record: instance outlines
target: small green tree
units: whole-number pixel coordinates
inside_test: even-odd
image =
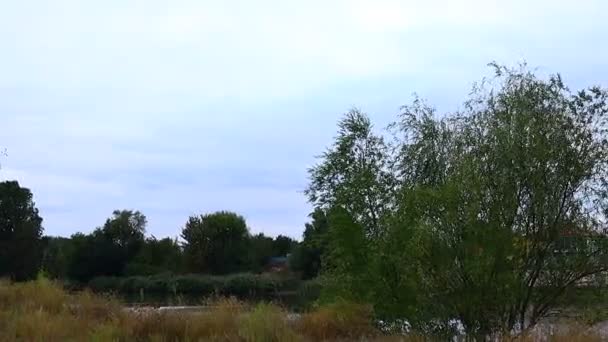
[[[124,210],[115,210],[111,218],[108,218],[101,230],[101,234],[107,239],[118,246],[123,248],[129,259],[136,255],[143,244],[145,236],[147,222],[147,218],[140,211]]]
[[[224,274],[246,270],[248,263],[249,232],[244,218],[236,213],[225,211],[190,217],[183,229],[181,236],[184,241],[184,250],[191,272],[205,272],[213,274]]]
[[[18,281],[32,279],[39,271],[42,254],[41,238],[43,233],[42,220],[33,201],[33,195],[29,189],[21,187],[17,181],[7,181],[0,183],[0,276],[7,276]]]

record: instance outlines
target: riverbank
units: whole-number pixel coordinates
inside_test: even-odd
[[[173,275],[169,274],[149,276],[115,277],[100,277],[92,279],[89,283],[80,287],[89,289],[96,293],[105,295],[110,294],[118,298],[129,305],[142,304],[156,306],[167,306],[202,305],[202,298],[233,297],[246,302],[257,302],[264,301],[276,303],[293,311],[301,312],[307,310],[313,302],[317,300],[321,291],[321,282],[317,280],[304,281],[290,274],[260,274],[242,273],[223,276],[199,275]]]

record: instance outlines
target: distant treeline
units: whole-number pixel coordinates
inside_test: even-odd
[[[0,276],[18,280],[29,280],[42,271],[49,277],[84,285],[96,277],[114,277],[193,274],[222,275],[246,272],[253,273],[263,273],[271,260],[280,259],[285,272],[288,256],[294,273],[309,278],[318,273],[320,256],[307,248],[310,243],[302,243],[282,235],[273,238],[261,234],[251,235],[244,217],[232,212],[224,211],[190,217],[181,230],[181,239],[171,238],[158,239],[153,236],[146,236],[147,219],[140,211],[118,210],[102,225],[89,234],[77,233],[68,238],[43,236],[42,220],[35,206],[31,190],[21,187],[16,181],[0,182]]]

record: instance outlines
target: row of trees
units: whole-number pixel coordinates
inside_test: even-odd
[[[68,238],[43,236],[42,220],[35,206],[31,191],[14,181],[0,183],[0,277],[9,277],[16,280],[32,279],[41,269],[52,277],[85,282],[97,276],[147,275],[163,273],[190,273],[223,274],[239,272],[262,272],[271,257],[287,256],[297,245],[297,241],[285,236],[269,237],[263,234],[251,235],[244,218],[234,213],[225,211],[190,217],[181,231],[181,239],[146,237],[147,218],[140,212],[129,210],[116,211],[103,225],[89,234],[77,233]]]
[[[449,329],[454,318],[463,323],[470,336],[517,331],[532,326],[549,311],[564,292],[606,271],[608,267],[606,229],[608,209],[608,180],[607,91],[596,87],[571,93],[558,74],[543,80],[523,66],[515,69],[494,65],[495,77],[477,84],[460,112],[439,114],[419,98],[403,108],[398,120],[382,133],[375,133],[369,117],[357,110],[351,110],[342,120],[334,143],[311,170],[307,195],[316,208],[317,226],[308,226],[302,246],[322,250],[323,273],[329,284],[325,295],[372,303],[378,315],[388,318],[406,318],[419,329]]]

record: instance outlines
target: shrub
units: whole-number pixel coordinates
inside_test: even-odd
[[[209,296],[215,294],[222,285],[221,281],[217,277],[207,276],[187,275],[175,278],[176,290],[178,293],[195,294],[202,296]]]
[[[247,274],[237,274],[225,278],[222,287],[221,294],[227,296],[236,296],[240,298],[248,298],[259,296],[261,291],[262,293],[266,284],[263,279],[258,279],[259,277]]]
[[[146,278],[145,287],[142,287],[146,293],[152,293],[156,294],[167,293],[173,294],[176,290],[176,285],[172,277],[158,276],[154,276],[152,277]]]

